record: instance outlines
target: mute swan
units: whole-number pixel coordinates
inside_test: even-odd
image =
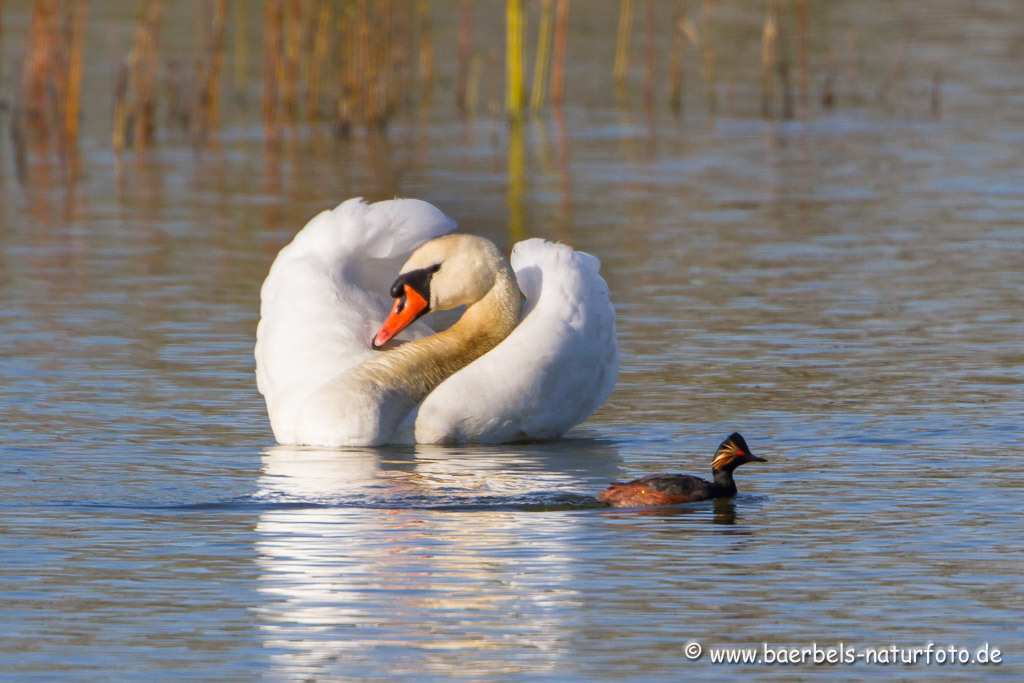
[[[398,199],[368,204],[356,197],[314,217],[277,256],[261,289],[261,314],[255,347],[257,386],[265,398],[275,439],[282,444],[325,446],[363,446],[393,443],[496,443],[557,437],[587,418],[609,396],[617,377],[618,361],[614,314],[596,257],[535,238],[515,244],[510,264],[486,238],[451,233],[456,224],[430,203],[413,199]],[[418,318],[426,313],[466,305],[466,310],[454,325],[436,334]],[[384,291],[394,298],[391,316]]]

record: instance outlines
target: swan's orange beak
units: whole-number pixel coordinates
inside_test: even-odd
[[[429,309],[429,303],[422,295],[409,285],[405,283],[403,296],[396,298],[391,312],[376,335],[372,342],[374,347],[380,347],[423,314]]]

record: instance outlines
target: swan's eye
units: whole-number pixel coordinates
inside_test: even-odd
[[[404,289],[406,286],[410,287],[426,299],[429,299],[430,285],[431,276],[440,269],[441,264],[436,264],[432,266],[407,272],[399,275],[392,285],[390,291],[392,298],[398,299],[404,296]]]

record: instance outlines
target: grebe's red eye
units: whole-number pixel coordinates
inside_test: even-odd
[[[740,456],[744,455],[744,451],[738,449],[737,451],[737,455],[741,455]]]

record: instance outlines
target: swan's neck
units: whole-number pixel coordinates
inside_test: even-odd
[[[397,393],[414,405],[420,402],[437,386],[448,377],[489,351],[509,335],[518,322],[520,310],[520,294],[514,274],[508,265],[497,271],[495,284],[484,297],[469,306],[457,322],[444,331],[415,341],[411,341],[368,360],[359,366],[359,373],[389,393]]]

